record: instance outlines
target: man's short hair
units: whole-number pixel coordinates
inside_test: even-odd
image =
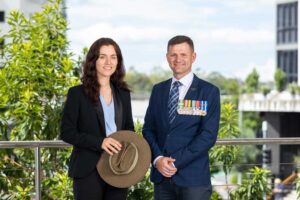
[[[169,47],[177,44],[186,43],[189,45],[193,52],[194,52],[194,45],[192,39],[190,37],[182,35],[178,35],[174,37],[169,40],[167,48],[167,52],[169,49]]]

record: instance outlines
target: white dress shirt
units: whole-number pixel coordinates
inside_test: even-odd
[[[181,84],[181,86],[179,88],[179,100],[183,100],[192,83],[194,75],[193,76],[193,72],[189,72],[189,73],[180,79],[178,80],[174,77],[172,77],[172,81],[170,89],[171,91],[172,86],[175,81],[179,81]]]

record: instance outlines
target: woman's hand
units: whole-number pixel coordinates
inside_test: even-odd
[[[109,155],[113,155],[114,153],[118,153],[121,149],[122,146],[121,143],[116,140],[112,138],[108,138],[110,137],[106,138],[105,138],[102,143],[101,148],[106,151]]]

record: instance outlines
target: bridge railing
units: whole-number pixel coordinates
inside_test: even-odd
[[[35,169],[34,173],[35,179],[35,188],[36,200],[41,200],[41,173],[40,175],[41,167],[41,148],[65,148],[72,147],[72,145],[66,143],[60,140],[54,140],[48,141],[0,141],[0,149],[17,148],[29,148],[34,149],[35,153],[34,155],[35,161]],[[224,139],[216,141],[216,145],[260,145],[269,144],[286,145],[296,145],[300,144],[300,137],[298,138],[250,138],[228,139]]]

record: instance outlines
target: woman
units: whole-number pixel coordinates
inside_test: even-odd
[[[74,196],[76,200],[101,200],[107,199],[111,200],[115,199],[119,200],[126,199],[127,193],[127,188],[116,188],[104,182],[99,175],[96,169],[96,165],[101,155],[104,151],[111,155],[118,152],[121,148],[121,144],[116,140],[112,138],[107,138],[110,134],[119,130],[134,130],[131,107],[130,94],[127,84],[124,80],[125,72],[121,51],[116,42],[109,38],[100,38],[92,44],[88,52],[84,66],[82,81],[82,85],[77,86],[70,88],[68,94],[63,113],[61,125],[61,136],[62,140],[73,145],[73,149],[70,160],[69,169],[69,176],[73,178],[73,186]]]

